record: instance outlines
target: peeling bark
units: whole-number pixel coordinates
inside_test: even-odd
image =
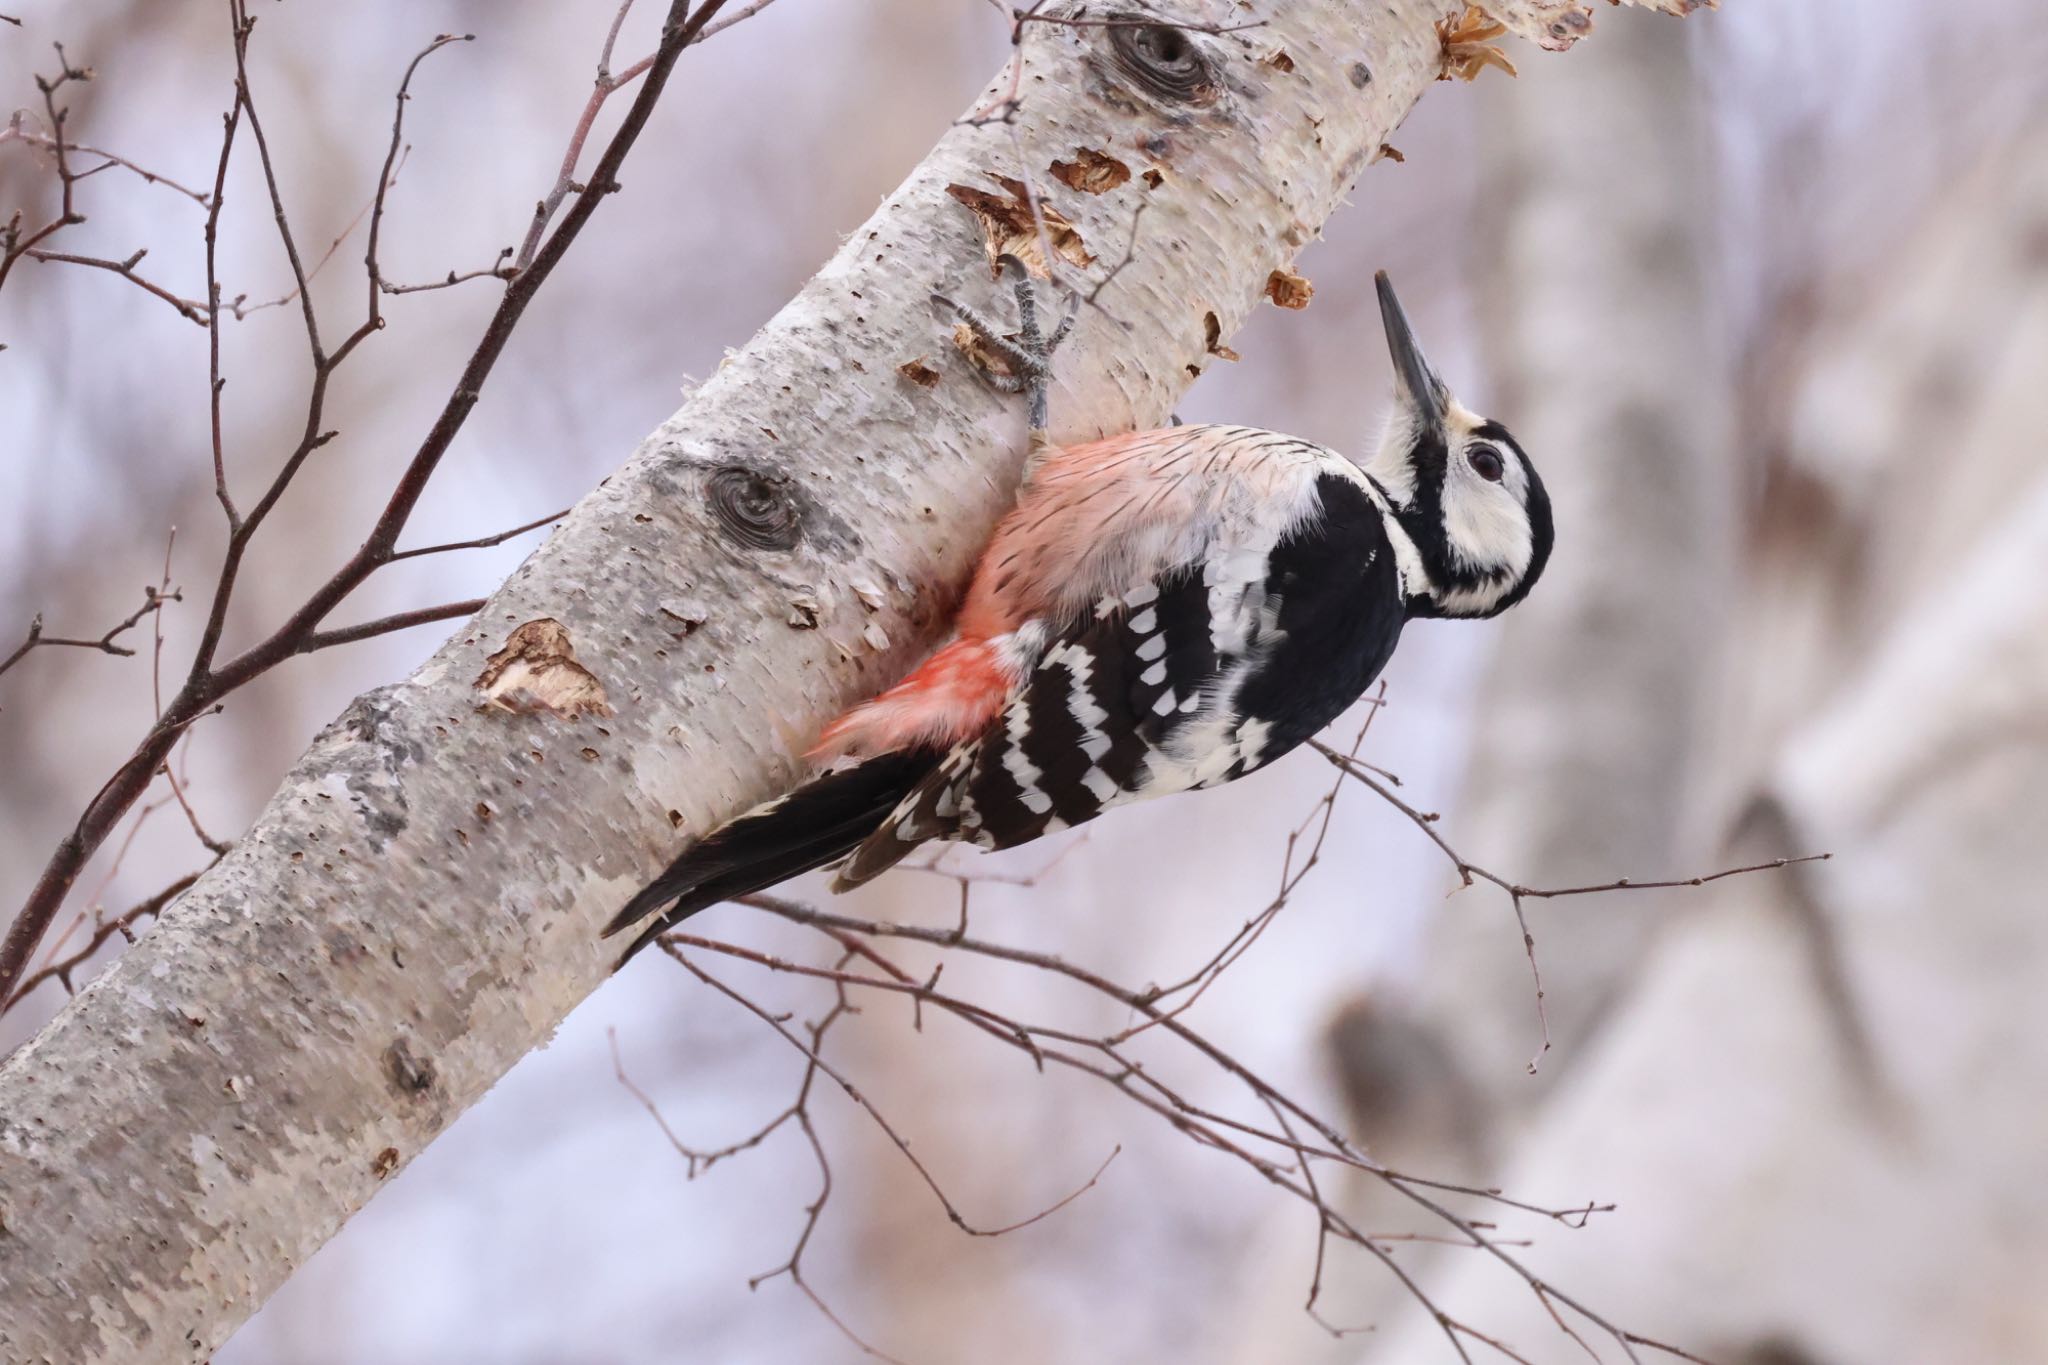
[[[1440,68],[1436,23],[1457,8],[1447,0],[1294,0],[1257,29],[1137,45],[1130,29],[1028,24],[1015,123],[957,127],[787,307],[573,513],[472,622],[408,680],[364,694],[319,736],[245,838],[124,958],[0,1068],[0,1355],[11,1361],[202,1360],[368,1197],[553,1028],[612,968],[615,951],[595,930],[678,845],[788,780],[819,723],[851,698],[890,680],[935,639],[972,557],[1011,496],[1025,451],[1024,412],[974,374],[925,305],[935,284],[981,299],[982,231],[945,187],[1025,174],[1098,260],[1087,280],[1118,272],[1061,354],[1055,437],[1070,440],[1157,424],[1209,358],[1211,317],[1229,335],[1336,206]],[[1100,195],[1058,186],[1046,168],[1086,147],[1126,159],[1145,173]],[[494,657],[500,683],[518,666],[520,706],[482,706]],[[1212,6],[1176,0],[1160,13],[1208,24]],[[1196,77],[1159,54],[1183,41],[1197,54]]]

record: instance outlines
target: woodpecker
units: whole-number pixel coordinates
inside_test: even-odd
[[[950,641],[900,683],[831,722],[810,754],[821,775],[731,820],[691,847],[610,922],[607,937],[663,910],[632,951],[695,911],[841,859],[833,890],[865,884],[926,841],[955,840],[1001,850],[1083,823],[1119,805],[1228,782],[1267,765],[1323,729],[1360,697],[1389,661],[1405,623],[1416,618],[1491,618],[1520,602],[1539,579],[1554,542],[1550,503],[1532,462],[1504,427],[1463,407],[1427,362],[1385,272],[1376,277],[1397,399],[1374,457],[1362,468],[1338,452],[1271,431],[1228,425],[1172,426],[1061,448],[1043,439],[1049,358],[1074,316],[1044,338],[1022,266],[1010,261],[1021,330],[1015,342],[966,306],[934,294],[1009,363],[1011,386],[1029,393],[1034,452],[1022,493],[980,558]]]

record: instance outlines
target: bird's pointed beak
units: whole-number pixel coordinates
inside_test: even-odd
[[[1431,426],[1441,427],[1449,402],[1449,392],[1428,363],[1415,339],[1411,325],[1386,272],[1380,271],[1375,277],[1386,335],[1402,400],[1413,409],[1419,421]]]

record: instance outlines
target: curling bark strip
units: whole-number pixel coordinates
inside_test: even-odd
[[[947,188],[1024,174],[1096,256],[1082,283],[1118,271],[1059,356],[1055,438],[1075,440],[1159,424],[1209,359],[1208,314],[1232,332],[1356,182],[1441,66],[1436,24],[1461,7],[1446,0],[1269,0],[1257,9],[1164,0],[1149,12],[1163,21],[1265,25],[1232,33],[1175,32],[1144,43],[1120,27],[1026,24],[1014,120],[959,125],[781,312],[581,504],[458,634],[407,680],[362,695],[318,737],[246,836],[128,953],[0,1068],[0,1359],[74,1362],[201,1361],[391,1176],[553,1029],[608,973],[619,949],[596,930],[679,846],[789,780],[818,728],[847,702],[889,683],[936,641],[977,549],[1012,498],[1026,447],[1023,405],[984,384],[926,304],[934,285],[977,299],[986,273],[982,228]],[[1137,173],[1110,193],[1076,193],[1048,172],[1086,147],[1109,153]],[[474,684],[520,628],[539,621],[553,645],[494,675],[488,697]],[[941,376],[929,386],[898,372],[921,358]],[[984,95],[998,102],[1013,86],[1007,69]]]

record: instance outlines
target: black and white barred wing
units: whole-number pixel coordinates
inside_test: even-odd
[[[1228,700],[1258,655],[1273,618],[1261,555],[1256,574],[1211,563],[1207,571],[1183,570],[1102,604],[1080,627],[1054,639],[1036,622],[1019,632],[1019,644],[1034,661],[999,718],[981,736],[958,745],[855,854],[838,875],[842,886],[863,883],[927,839],[956,839],[1002,849],[1087,821],[1115,805],[1234,777],[1248,766],[1215,740]]]
[[[1020,653],[1034,660],[1001,715],[983,734],[954,748],[848,860],[838,879],[842,887],[867,881],[927,839],[955,839],[1003,849],[1086,821],[1115,806],[1184,790],[1221,785],[1274,760],[1329,724],[1359,697],[1391,657],[1404,619],[1401,579],[1373,502],[1353,479],[1322,477],[1315,513],[1273,536],[1248,535],[1131,592],[1100,603],[1093,617],[1059,638],[1026,637],[1038,624],[1019,632]]]

